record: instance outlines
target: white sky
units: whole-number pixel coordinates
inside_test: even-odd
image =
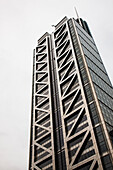
[[[64,16],[71,17],[76,17],[74,10],[74,6],[76,6],[78,10],[80,16],[88,22],[88,24],[104,63],[111,80],[113,83],[113,17],[113,0],[0,0],[0,170],[26,170],[28,166],[29,148],[29,144],[31,104],[32,65],[32,54],[35,47],[37,43],[37,39],[41,37],[47,31],[51,33],[54,28],[50,26],[57,24]]]

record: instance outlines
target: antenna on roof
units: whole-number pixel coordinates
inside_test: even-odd
[[[79,16],[77,11],[76,7],[74,7],[77,18],[80,25],[82,26],[82,24]]]

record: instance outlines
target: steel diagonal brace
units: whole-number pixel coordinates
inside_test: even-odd
[[[60,68],[57,70],[60,71],[67,67],[68,66],[69,68],[69,64],[74,61],[73,60],[72,58],[70,61],[69,61]]]
[[[51,154],[52,154],[52,151],[51,150],[46,148],[46,147],[43,146],[38,143],[34,142],[35,145],[41,148]]]
[[[41,88],[37,91],[36,92],[36,93],[40,93],[43,89],[47,88],[48,84],[44,84],[46,85],[41,87],[43,88]],[[41,85],[40,83],[39,85]]]
[[[87,130],[86,134],[85,134],[83,139],[80,145],[72,159],[71,164],[70,162],[70,166],[72,166],[79,153],[82,148],[83,144],[86,140],[89,134],[89,130]]]
[[[63,116],[64,118],[65,119],[69,117],[76,112],[84,107],[84,104],[81,105],[74,110],[68,114]]]
[[[38,94],[36,92],[35,96],[45,98],[49,97],[47,96],[49,95]]]
[[[89,170],[94,170],[97,160],[95,158],[94,161],[93,161]]]
[[[68,91],[70,87],[74,80],[74,79],[77,75],[76,71],[72,78],[69,84],[63,94],[63,98]]]
[[[71,41],[67,40],[65,42],[60,45],[61,46],[63,46],[58,55],[58,56],[62,55],[65,51],[67,46],[68,46],[70,42]]]
[[[42,78],[47,76],[48,72],[47,72],[43,73],[43,75],[36,81],[39,82],[40,82]]]
[[[71,167],[71,170],[73,169],[77,169],[75,168],[79,169],[80,166],[85,164],[89,162],[94,160],[95,159],[95,155],[92,156],[84,160],[79,163],[76,164]]]
[[[55,39],[55,44],[59,42],[60,41],[62,37],[65,32],[63,32],[59,37]]]
[[[39,127],[48,131],[51,132],[51,129],[41,125],[35,123],[35,126]]]
[[[48,55],[46,53],[42,53],[37,55],[42,57],[41,58],[36,60],[36,62],[40,62]],[[48,62],[46,60],[42,62]]]
[[[66,78],[66,79],[61,82],[60,81],[60,85],[61,85],[65,84],[68,80],[72,78],[72,76],[76,73],[73,73]]]
[[[76,93],[68,107],[65,113],[65,116],[67,114],[72,105],[78,94],[80,90],[79,88]]]
[[[64,32],[61,36],[62,37],[59,41],[58,46],[63,43],[63,42],[66,38],[67,34],[68,36],[67,32],[68,31]]]
[[[49,154],[45,157],[44,157],[41,159],[35,162],[36,167],[37,165],[38,164],[39,164],[44,161],[46,161],[44,160],[52,156],[53,155]],[[45,168],[41,169],[44,170],[44,169]],[[34,169],[33,168],[33,170],[34,170]]]
[[[73,50],[69,49],[67,50],[61,55],[57,57],[57,60],[59,60],[64,56],[66,56],[69,51],[71,52]]]
[[[48,96],[47,98],[40,102],[36,107],[40,107],[40,105],[41,105],[47,100],[49,100]]]
[[[38,50],[38,53],[44,52],[43,51],[46,47],[46,45],[42,45],[37,47],[41,49]]]
[[[46,116],[44,112],[43,116],[38,119],[35,123],[37,124],[38,123],[47,117],[50,116],[50,113],[47,113]]]
[[[38,64],[47,64],[47,61],[40,61],[38,62],[36,63]]]
[[[69,97],[69,96],[73,95],[74,97],[74,94],[78,91],[76,90],[80,89],[80,87],[76,87],[76,88],[63,97],[62,96],[62,101]],[[82,100],[82,99],[81,98],[81,100]],[[79,100],[79,102],[80,102],[80,101]]]
[[[44,67],[45,69],[45,67],[47,64],[47,62],[42,63],[44,64],[36,71],[41,71]]]
[[[58,47],[61,43],[60,44],[61,41],[64,37],[66,33],[67,32],[63,32],[57,39],[56,37],[55,44],[59,44],[57,45]]]
[[[58,34],[57,35],[57,39],[60,35],[64,30],[66,26],[66,24],[64,24],[60,29]]]
[[[41,140],[50,134],[50,132],[47,132],[47,133],[35,140],[37,142]]]
[[[42,104],[42,101],[45,101],[43,100],[49,96],[43,97],[44,96],[37,96],[37,94],[35,95],[38,99],[38,106],[41,102]],[[40,97],[40,101],[39,98],[39,97]]]
[[[72,140],[72,139],[76,138],[81,135],[85,133],[88,129],[89,128],[87,128],[83,129],[83,130],[78,132],[72,136],[71,135],[68,139],[67,137],[67,142]]]
[[[47,112],[45,113],[50,113],[50,110],[46,110],[41,108],[37,108],[37,106],[35,106],[35,110],[40,111]]]
[[[66,76],[70,68],[73,63],[73,61],[71,61],[68,68],[67,69],[64,74],[61,80],[62,81]]]
[[[63,60],[62,63],[61,63],[59,68],[61,68],[66,60],[70,53],[70,50],[68,50],[68,53],[67,51],[66,55]]]
[[[40,73],[44,74],[48,72],[46,71],[40,70],[42,71],[36,70],[36,74],[37,73],[41,74]]]
[[[77,117],[75,120],[75,121],[72,126],[67,136],[67,138],[70,136],[74,128],[79,120],[83,113],[84,108],[82,108]]]
[[[35,165],[34,168],[37,170],[42,170],[40,168]]]

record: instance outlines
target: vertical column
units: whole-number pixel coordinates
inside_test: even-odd
[[[33,115],[34,101],[34,79],[35,65],[35,48],[33,51],[33,66],[32,81],[32,95],[31,110],[31,125],[30,129],[31,127],[30,132],[30,141],[29,156],[29,169],[32,169],[32,160],[35,158],[31,156],[33,156]]]
[[[56,63],[55,59],[55,55],[54,42],[54,38],[52,33],[51,38],[50,44],[51,48],[50,46],[51,52],[50,50],[51,56],[50,54],[51,58],[49,58],[50,62],[50,67],[51,73],[50,71],[51,83],[51,88],[52,106],[53,120],[54,136],[54,141],[55,153],[56,169],[62,170],[65,169],[65,170],[67,169],[66,164],[65,154],[64,147],[64,141],[63,137],[62,122],[61,111],[59,99],[59,97],[58,82],[56,66],[55,61]]]
[[[33,134],[32,139],[33,137],[32,150],[32,165],[31,169],[33,170],[38,169],[50,169],[55,169],[54,151],[53,132],[53,128],[51,99],[50,84],[50,78],[49,57],[49,43],[48,45],[49,34],[46,33],[38,42],[38,46],[36,47],[35,62],[35,68],[34,75],[35,73],[34,84],[34,97],[33,116]]]

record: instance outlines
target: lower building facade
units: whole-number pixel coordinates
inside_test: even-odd
[[[41,170],[39,169],[48,170],[69,170],[73,169],[82,170],[94,170],[98,169],[113,170],[113,94],[113,88],[110,81],[90,31],[87,23],[80,18],[77,19],[64,17],[55,27],[55,31],[50,34],[46,33],[38,40],[38,44],[33,55],[33,69],[32,92],[31,128],[30,144],[29,165],[29,170]]]

